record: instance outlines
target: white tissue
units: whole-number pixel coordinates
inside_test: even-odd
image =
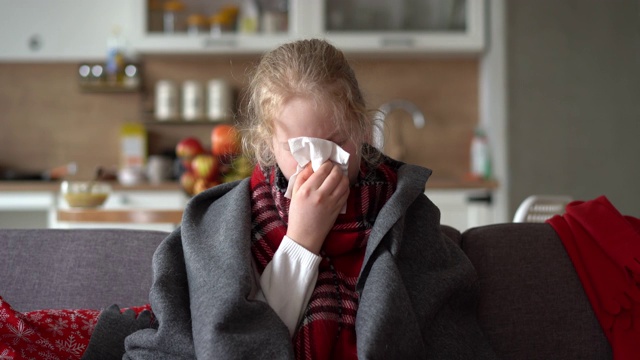
[[[296,172],[290,177],[287,189],[284,197],[291,198],[294,184],[298,174],[303,170],[306,165],[310,162],[314,172],[325,162],[329,160],[339,165],[342,170],[344,175],[348,177],[348,162],[350,154],[335,143],[324,139],[305,137],[297,137],[288,140],[290,151],[292,155],[298,164]]]

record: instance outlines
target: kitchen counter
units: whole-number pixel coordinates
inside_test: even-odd
[[[151,224],[158,223],[179,224],[181,221],[183,210],[155,209],[97,209],[92,208],[88,209],[57,209],[57,221],[62,222],[101,223],[128,223]]]
[[[132,186],[124,186],[116,181],[109,182],[112,190],[104,205],[95,214],[70,208],[60,194],[61,181],[0,181],[0,228],[27,227],[31,228],[58,227],[68,227],[83,223],[93,227],[99,222],[101,227],[106,222],[111,222],[116,226],[123,226],[132,223],[142,225],[152,228],[156,225],[169,225],[162,230],[171,230],[178,221],[176,221],[189,198],[176,181],[160,183],[143,183]],[[91,223],[92,218],[79,218],[80,215],[97,215],[104,220]]]
[[[61,182],[55,181],[0,181],[0,191],[59,191]],[[165,182],[156,184],[152,183],[143,183],[136,185],[126,186],[114,181],[109,183],[114,191],[155,191],[182,190],[178,182]]]

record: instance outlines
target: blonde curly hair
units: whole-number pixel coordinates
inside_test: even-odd
[[[367,109],[354,72],[342,52],[324,40],[312,39],[296,41],[282,45],[264,55],[252,74],[247,93],[247,105],[241,126],[244,152],[261,166],[268,167],[276,165],[273,146],[274,121],[279,115],[284,104],[292,98],[301,97],[308,99],[329,112],[337,129],[348,135],[350,140],[357,144],[370,143],[373,129],[373,118]],[[369,162],[368,155],[360,147],[358,155],[365,155],[365,160]]]

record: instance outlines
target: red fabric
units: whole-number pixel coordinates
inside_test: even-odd
[[[357,278],[361,269],[369,233],[379,211],[395,190],[397,180],[396,169],[383,163],[378,168],[369,170],[363,165],[360,181],[352,187],[347,203],[346,214],[340,214],[322,246],[318,278],[302,321],[293,338],[294,348],[297,359],[357,359],[355,320],[358,304],[358,295],[355,289]],[[270,170],[267,178],[257,166],[251,178],[252,200],[252,251],[261,273],[271,260],[286,233],[290,200],[283,196],[287,181],[277,169]]]
[[[47,309],[21,313],[14,309],[0,296],[0,360],[25,360],[34,359],[67,360],[80,359],[87,347],[92,333],[100,314],[100,310],[84,309]],[[151,310],[149,305],[130,308],[138,314],[144,310]],[[120,309],[124,311],[128,309]]]
[[[557,215],[547,221],[559,235],[571,259],[597,318],[612,348],[614,360],[640,359],[640,219],[622,215],[609,201],[606,197],[602,196],[587,202],[577,201],[567,205],[564,216]]]

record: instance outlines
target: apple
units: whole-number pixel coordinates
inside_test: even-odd
[[[223,173],[221,180],[224,183],[240,180],[247,177],[251,176],[253,170],[252,165],[250,161],[247,157],[243,155],[238,155],[232,162],[229,166],[229,171]]]
[[[194,195],[194,187],[197,179],[193,172],[189,171],[184,171],[186,172],[182,173],[179,179],[179,182],[186,193],[190,195]]]
[[[240,138],[238,130],[235,126],[227,124],[221,124],[213,127],[211,134],[211,146],[212,154],[219,157],[240,154]]]
[[[210,181],[203,179],[196,179],[196,181],[194,185],[193,194],[194,195],[196,195],[206,190],[219,184],[221,184],[217,181],[213,180],[214,181]]]
[[[251,162],[246,156],[241,155],[233,160],[232,167],[237,174],[243,178],[246,177],[251,176],[253,169]]]
[[[176,146],[176,156],[181,159],[191,159],[200,154],[205,153],[205,150],[199,140],[193,137],[188,137],[181,140]]]
[[[219,172],[219,162],[217,158],[209,154],[199,154],[194,157],[191,163],[191,168],[193,172],[198,179],[203,179],[209,181],[214,180],[217,176]]]

